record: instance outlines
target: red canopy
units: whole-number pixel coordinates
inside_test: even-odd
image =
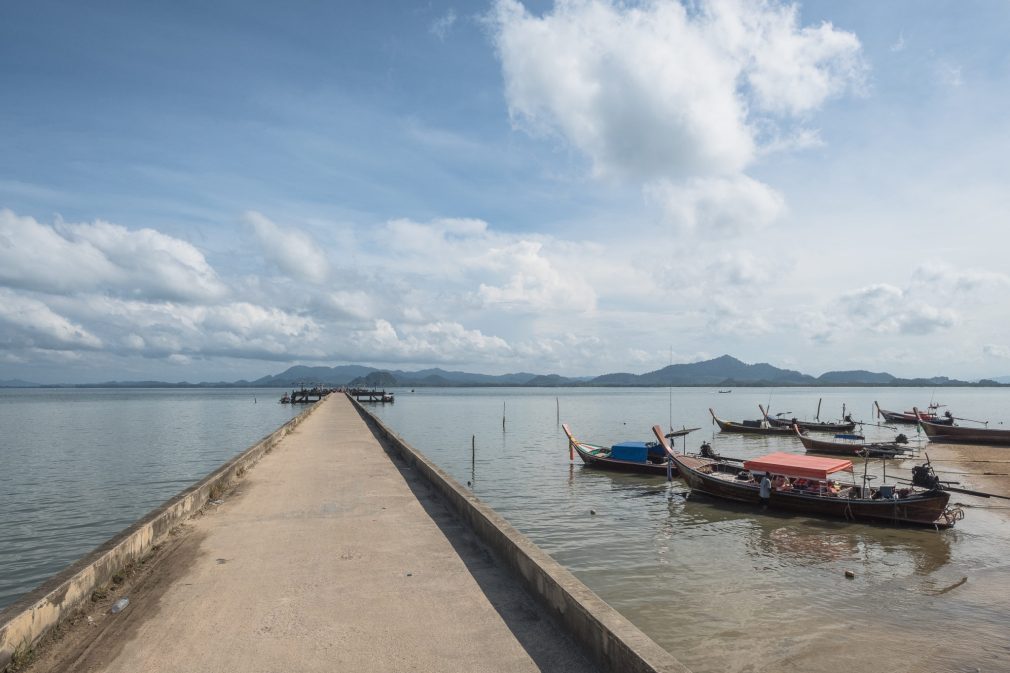
[[[852,461],[845,459],[807,456],[780,452],[776,452],[762,457],[744,462],[744,468],[749,470],[783,475],[793,477],[801,477],[825,480],[830,474],[840,471],[852,469]]]

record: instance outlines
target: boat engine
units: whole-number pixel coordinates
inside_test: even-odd
[[[714,451],[711,446],[708,442],[703,442],[700,448],[700,455],[705,458],[714,459],[719,459],[719,457]]]
[[[924,464],[912,467],[912,483],[917,486],[929,489],[936,489],[941,488],[940,481],[929,464]]]
[[[900,432],[895,438],[895,443],[900,444],[908,444],[908,439],[906,435]]]

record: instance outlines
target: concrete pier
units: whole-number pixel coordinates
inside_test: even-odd
[[[51,647],[31,670],[134,672],[205,671],[596,671],[581,649],[473,536],[416,470],[385,452],[346,396],[332,395],[248,473],[234,495],[191,523],[148,580],[130,594],[130,604],[119,614],[98,613],[79,639]]]

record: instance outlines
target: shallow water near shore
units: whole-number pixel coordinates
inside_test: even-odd
[[[803,452],[797,440],[713,433],[708,407],[727,419],[758,418],[758,402],[800,418],[812,418],[822,397],[821,419],[839,419],[843,402],[858,420],[872,421],[872,400],[894,410],[927,405],[933,395],[956,415],[1010,422],[1010,391],[999,389],[736,389],[729,395],[710,389],[465,389],[398,391],[396,404],[369,407],[398,433],[477,494],[644,631],[694,671],[815,671],[840,669],[906,671],[1010,671],[1010,561],[1010,502],[955,494],[950,502],[966,504],[966,517],[952,530],[889,527],[763,512],[698,496],[685,498],[686,487],[679,480],[604,472],[571,462],[559,421],[568,423],[578,438],[603,445],[629,440],[650,440],[652,424],[672,425],[702,428],[686,439],[692,452],[706,439],[723,455],[746,458],[777,450]],[[958,449],[921,442],[943,478],[1008,494],[1010,463],[959,463]],[[888,461],[887,477],[907,476],[915,460]],[[894,431],[867,426],[867,437],[892,440]],[[880,478],[882,461],[873,460],[867,470]],[[901,425],[899,429],[917,443],[915,427]],[[471,441],[476,442],[476,460],[471,463]]]
[[[271,389],[116,390],[108,389],[0,389],[0,610],[170,498],[195,483],[302,411],[304,407],[277,404],[282,391]]]

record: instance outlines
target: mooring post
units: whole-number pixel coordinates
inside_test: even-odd
[[[505,401],[503,401],[503,416],[502,423],[503,433],[505,430]]]
[[[472,472],[475,468],[475,435],[472,435]]]
[[[560,414],[559,399],[560,398],[556,397],[556,407],[557,419],[556,419],[559,424],[560,421]]]

